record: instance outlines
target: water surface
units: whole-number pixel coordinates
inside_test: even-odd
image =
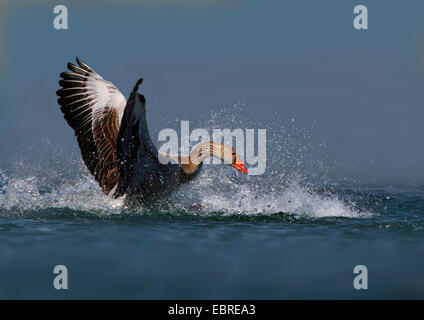
[[[0,202],[0,298],[33,298],[204,299],[359,298],[424,298],[423,266],[424,186],[386,184],[353,186],[348,183],[322,186],[303,184],[300,180],[269,176],[245,178],[230,168],[207,166],[199,178],[162,203],[146,208],[129,208],[121,198],[116,200],[105,197],[81,164],[72,175],[61,174],[27,175],[22,171],[9,175],[2,171]],[[59,264],[67,266],[69,273],[69,290],[56,291],[53,287],[53,267]],[[369,290],[358,291],[353,289],[354,265],[366,265],[369,273]]]

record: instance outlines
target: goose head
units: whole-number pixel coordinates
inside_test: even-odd
[[[237,153],[232,147],[224,143],[208,142],[203,144],[202,144],[195,149],[190,156],[190,164],[198,165],[204,161],[207,157],[211,156],[217,158],[221,160],[226,164],[231,166],[243,173],[248,174],[247,170],[240,158],[238,157]]]

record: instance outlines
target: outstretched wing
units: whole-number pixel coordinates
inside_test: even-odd
[[[116,150],[116,144],[122,117],[126,104],[126,99],[112,83],[105,80],[77,57],[78,66],[71,63],[67,65],[70,72],[60,73],[61,79],[58,84],[63,88],[57,91],[58,101],[65,118],[70,126],[74,129],[84,162],[91,173],[99,183],[104,193],[108,194],[118,182],[119,174]]]

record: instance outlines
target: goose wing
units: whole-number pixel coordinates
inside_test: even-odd
[[[105,80],[84,62],[76,58],[78,65],[68,63],[67,67],[71,72],[62,72],[59,84],[62,88],[57,91],[58,101],[65,118],[74,131],[81,151],[83,160],[89,170],[98,182],[105,194],[109,194],[118,182],[119,174],[117,155],[116,150],[117,138],[126,104],[126,99],[116,87],[110,82]]]
[[[117,146],[116,148],[119,161],[119,169],[120,175],[118,185],[113,195],[117,197],[122,195],[130,189],[151,188],[154,181],[160,179],[161,176],[168,175],[165,169],[169,167],[161,164],[158,158],[158,152],[150,137],[146,119],[146,100],[144,95],[137,93],[139,86],[142,82],[142,78],[137,82],[127,102],[124,113],[117,141]]]

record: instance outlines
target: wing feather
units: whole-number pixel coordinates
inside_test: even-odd
[[[77,65],[68,62],[67,68],[71,71],[61,72],[59,84],[62,88],[56,92],[59,97],[58,102],[66,120],[73,129],[79,145],[84,162],[91,173],[99,183],[104,193],[108,194],[118,182],[119,176],[116,149],[116,144],[122,117],[126,104],[126,99],[112,83],[105,80],[84,62],[76,57]]]

